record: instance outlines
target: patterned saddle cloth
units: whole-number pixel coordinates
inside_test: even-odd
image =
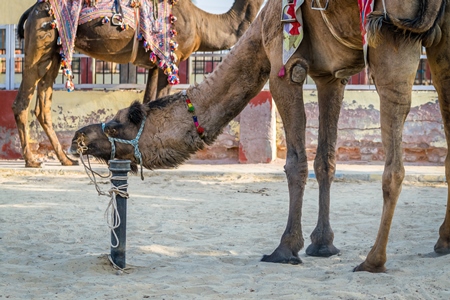
[[[283,66],[277,75],[280,77],[285,77],[285,66],[294,53],[296,52],[302,41],[304,36],[303,27],[303,23],[301,7],[305,0],[282,0],[282,5],[281,20],[283,27],[283,49],[282,56]],[[368,49],[367,32],[368,15],[374,10],[374,0],[358,0],[358,4],[360,12],[360,28],[362,37],[364,58],[367,67],[367,53]],[[327,10],[329,0],[327,0],[326,4],[323,8],[320,6],[319,10]],[[312,5],[318,1],[313,0]]]
[[[72,71],[71,67],[77,29],[77,26],[98,18],[102,18],[102,23],[106,26],[112,24],[120,26],[123,31],[132,28],[137,31],[136,38],[143,41],[145,49],[149,52],[149,59],[163,69],[168,78],[170,85],[179,83],[178,70],[175,64],[177,58],[173,52],[177,48],[177,44],[173,39],[177,32],[171,26],[177,20],[172,14],[172,8],[178,0],[38,0],[38,2],[49,2],[51,7],[49,14],[55,18],[50,27],[57,29],[59,34],[58,42],[61,46],[62,67],[67,78],[66,83],[66,89],[71,92],[74,88],[72,80]],[[135,28],[137,24],[140,28]]]

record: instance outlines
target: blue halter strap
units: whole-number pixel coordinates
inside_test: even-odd
[[[111,158],[109,159],[114,160],[116,151],[115,142],[132,145],[134,148],[134,155],[141,167],[141,177],[142,181],[144,179],[143,174],[143,168],[142,155],[139,149],[139,140],[143,131],[146,120],[146,116],[144,116],[139,130],[136,136],[133,140],[126,140],[118,138],[115,138],[111,137],[105,133],[105,128],[106,124],[102,122],[102,131],[104,132],[108,139],[111,144]]]

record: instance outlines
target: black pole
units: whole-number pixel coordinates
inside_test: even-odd
[[[111,234],[111,245],[117,245],[117,247],[111,247],[111,258],[114,263],[120,268],[124,269],[126,265],[126,232],[127,210],[127,199],[117,194],[116,198],[118,214],[120,219],[120,226],[113,230],[117,236],[117,240],[112,231]],[[127,174],[130,170],[130,160],[109,160],[109,168],[112,174],[111,182],[115,187],[119,187],[123,185],[127,184]],[[113,224],[115,224],[117,217],[113,213]],[[122,191],[127,192],[127,187],[119,189]],[[120,180],[114,179],[116,177],[121,177]],[[125,178],[125,180],[121,179]]]

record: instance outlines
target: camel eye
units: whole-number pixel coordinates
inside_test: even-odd
[[[123,127],[122,124],[114,122],[111,122],[111,123],[107,125],[106,131],[105,131],[107,135],[112,137],[116,137],[119,135],[120,131],[121,128]]]
[[[109,135],[116,136],[118,132],[117,131],[116,129],[112,128],[109,133],[111,134]]]

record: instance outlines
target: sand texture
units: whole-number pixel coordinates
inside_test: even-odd
[[[147,172],[144,182],[137,176],[130,176],[127,231],[127,257],[128,273],[121,273],[112,268],[107,258],[110,250],[110,233],[104,214],[110,198],[98,195],[86,174],[79,173],[37,173],[5,171],[0,174],[0,299],[320,299],[450,299],[450,256],[439,256],[432,252],[446,208],[447,187],[442,184],[405,184],[398,203],[388,246],[387,272],[382,274],[353,273],[352,269],[364,260],[376,236],[382,207],[381,183],[341,180],[332,185],[331,223],[335,234],[335,244],[341,251],[340,255],[327,258],[307,257],[302,249],[300,254],[303,264],[294,266],[259,262],[262,255],[271,253],[277,246],[287,220],[288,194],[286,178],[277,175],[225,173],[214,175],[166,171]],[[305,244],[309,245],[309,236],[317,222],[318,184],[311,178],[307,185],[303,210],[303,224]],[[106,191],[110,186],[109,179],[100,179],[100,187]]]

